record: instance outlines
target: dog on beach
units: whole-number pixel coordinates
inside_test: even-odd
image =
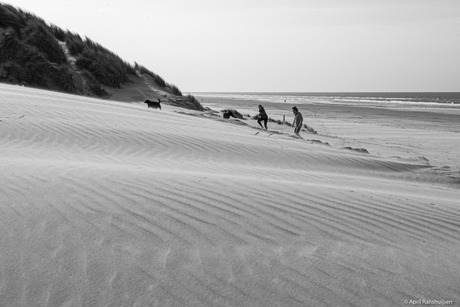
[[[160,109],[161,111],[161,101],[162,100],[158,99],[158,102],[155,102],[147,99],[146,101],[145,99],[145,102],[148,106],[148,108]]]

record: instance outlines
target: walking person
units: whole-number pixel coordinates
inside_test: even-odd
[[[259,109],[258,124],[262,127],[260,128],[265,128],[265,130],[269,129],[267,127],[268,116],[265,110],[262,105],[259,105]],[[262,121],[264,122],[264,126],[262,126]]]
[[[292,109],[293,112],[295,117],[293,122],[292,127],[294,127],[294,132],[296,136],[300,137],[300,134],[299,134],[302,127],[303,121],[303,117],[301,113],[298,110],[296,106],[295,105]]]

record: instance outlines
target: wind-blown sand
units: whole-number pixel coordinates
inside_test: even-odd
[[[388,114],[380,118],[400,124],[385,127],[360,120],[358,111],[356,122],[317,117],[306,121],[319,131],[318,135],[303,133],[305,140],[292,138],[292,128],[268,123],[275,132],[255,130],[255,121],[224,120],[211,114],[183,110],[164,105],[162,111],[149,109],[145,105],[107,101],[0,84],[0,306],[351,306],[399,306],[410,300],[426,299],[460,303],[460,191],[458,167],[459,132],[451,122],[428,127],[406,124]],[[370,155],[342,147],[365,147]],[[404,152],[405,145],[420,142],[418,147]],[[371,136],[384,133],[386,142]],[[441,151],[453,147],[457,153]]]

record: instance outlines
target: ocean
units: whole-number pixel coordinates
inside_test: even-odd
[[[319,92],[278,92],[274,93],[268,92],[253,92],[249,93],[241,92],[224,92],[220,93],[214,92],[197,92],[192,94],[198,97],[209,98],[219,98],[245,100],[279,103],[299,104],[318,103],[332,103],[343,104],[366,105],[416,105],[449,106],[460,107],[460,92],[366,92],[345,92],[341,93]]]

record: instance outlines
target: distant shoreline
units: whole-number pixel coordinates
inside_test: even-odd
[[[193,95],[198,97],[205,98],[231,99],[272,102],[283,103],[283,102],[300,104],[313,103],[345,104],[354,105],[373,105],[377,106],[388,105],[446,106],[460,107],[460,92],[432,92],[428,93],[418,92],[397,93],[389,92],[385,93],[381,92],[348,92],[350,93],[339,92],[335,93],[331,92],[319,92],[315,93],[311,92],[255,92],[251,93],[245,92],[194,92]]]

